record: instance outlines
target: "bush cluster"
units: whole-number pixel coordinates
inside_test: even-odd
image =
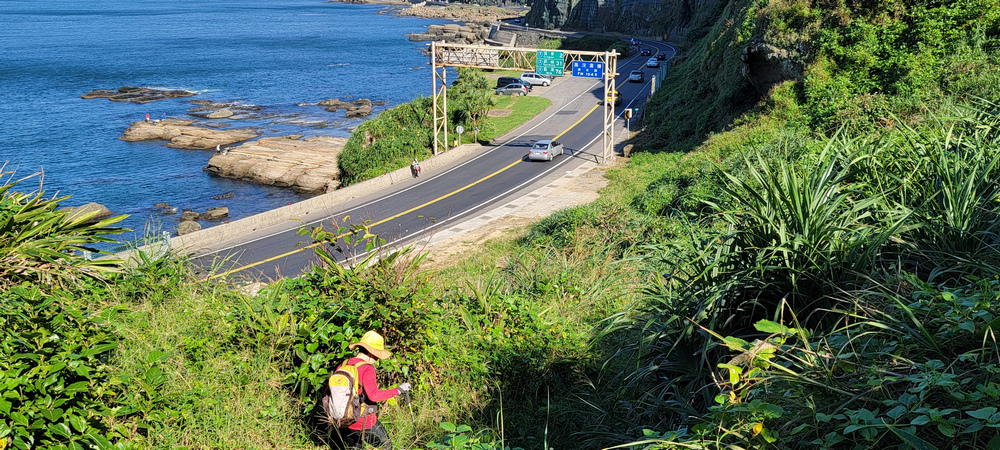
[[[354,131],[338,157],[339,181],[342,187],[369,179],[406,166],[414,159],[422,160],[433,155],[433,107],[431,98],[421,97],[414,101],[394,107],[381,113],[378,117],[364,122]],[[494,93],[485,77],[477,70],[460,68],[458,78],[448,90],[449,136],[457,136],[455,127],[461,125],[470,131],[485,124],[486,113],[494,103]],[[445,152],[450,145],[440,150]]]

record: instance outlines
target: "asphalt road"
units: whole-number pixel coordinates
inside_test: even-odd
[[[331,230],[338,226],[365,225],[370,233],[379,236],[391,248],[411,242],[429,234],[439,227],[454,225],[466,217],[514,197],[521,196],[587,161],[600,160],[602,152],[602,115],[603,81],[567,77],[542,92],[537,86],[533,95],[543,95],[553,99],[553,106],[505,137],[502,145],[484,148],[482,152],[468,160],[432,173],[427,172],[393,192],[383,191],[350,204],[334,206],[332,215],[321,221],[307,222],[306,227],[323,226]],[[194,261],[204,275],[252,280],[270,280],[299,274],[320,260],[314,253],[315,245],[308,236],[300,236],[297,230],[286,230],[233,245],[220,246],[198,256]],[[637,54],[618,61],[617,88],[623,99],[623,104],[615,108],[616,120],[615,139],[620,143],[624,135],[624,122],[621,116],[625,108],[641,106],[649,95],[651,75],[659,70],[644,68],[649,57]],[[525,157],[532,143],[542,139],[554,139],[564,144],[568,154],[557,157],[551,162],[530,162]],[[668,45],[644,40],[642,46],[648,46],[655,52],[666,52],[668,61],[675,50]],[[644,83],[627,83],[629,71],[643,69],[646,75]],[[357,247],[349,252],[358,257],[365,257],[364,247]],[[340,238],[338,245],[343,248],[352,248]],[[338,259],[343,259],[344,253],[338,253]]]

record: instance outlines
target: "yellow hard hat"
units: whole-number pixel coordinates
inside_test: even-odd
[[[374,331],[367,331],[358,343],[350,344],[348,348],[353,349],[359,346],[363,347],[371,355],[379,359],[385,359],[390,357],[391,353],[385,349],[384,339],[381,335]]]

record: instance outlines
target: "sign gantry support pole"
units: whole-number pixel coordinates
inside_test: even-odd
[[[605,68],[604,76],[605,100],[603,128],[602,136],[603,136],[602,164],[607,164],[609,156],[613,157],[614,153],[614,131],[615,103],[620,100],[616,88],[616,84],[615,77],[617,73],[616,69],[617,61],[617,53],[604,52]]]
[[[433,155],[438,155],[440,145],[444,150],[448,150],[447,103],[447,99],[446,92],[447,88],[446,75],[446,66],[438,64],[437,58],[434,56],[437,54],[436,43],[432,41],[431,46],[432,86],[432,90],[433,128],[434,132]],[[441,84],[440,90],[436,87],[439,80]]]

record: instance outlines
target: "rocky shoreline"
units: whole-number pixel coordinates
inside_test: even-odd
[[[337,158],[348,139],[325,136],[306,137],[300,134],[260,137],[264,133],[273,134],[266,122],[292,124],[307,128],[338,126],[336,121],[307,120],[302,113],[269,111],[259,106],[240,103],[199,99],[189,101],[193,105],[185,113],[191,118],[165,118],[150,120],[149,115],[143,120],[132,122],[119,139],[130,142],[150,140],[164,140],[169,148],[197,150],[215,150],[203,170],[211,175],[242,180],[264,185],[290,188],[299,193],[320,194],[339,188]],[[426,32],[406,35],[411,41],[430,40],[458,43],[482,43],[489,37],[491,25],[500,20],[521,16],[515,12],[496,7],[482,7],[459,5],[412,4],[406,1],[386,0],[347,0],[339,2],[387,5],[379,14],[465,22],[429,25]],[[195,96],[195,92],[128,86],[115,89],[94,89],[82,95],[83,99],[106,98],[112,101],[143,104],[160,100]],[[365,99],[344,100],[331,98],[314,103],[299,103],[299,107],[317,107],[346,119],[358,119],[377,113],[375,107],[384,106],[384,102]],[[189,210],[181,218],[178,235],[199,229],[198,220],[218,220],[225,217],[228,212],[224,206],[200,216]],[[163,216],[177,214],[176,209],[165,204],[157,204]],[[255,121],[252,127],[232,128],[233,121]],[[218,200],[225,200],[226,196],[220,194]]]

